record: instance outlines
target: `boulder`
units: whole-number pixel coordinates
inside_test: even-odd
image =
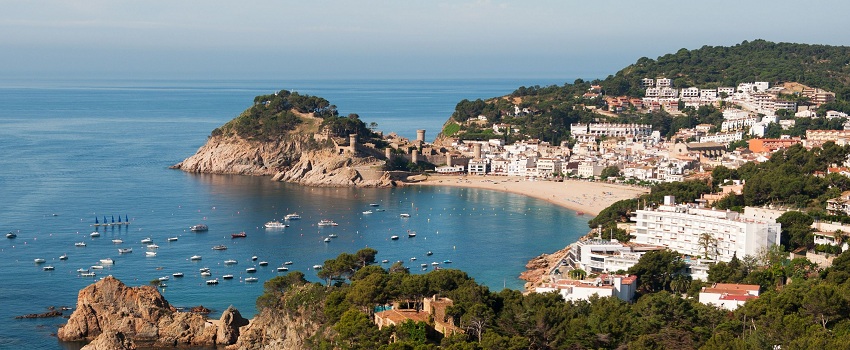
[[[249,325],[249,321],[241,316],[240,312],[232,306],[231,306],[223,312],[219,322],[218,330],[216,336],[216,340],[217,344],[234,344],[239,337],[240,331],[240,327]]]
[[[134,342],[122,333],[113,331],[109,331],[102,334],[93,341],[83,347],[81,350],[129,350],[137,348]]]

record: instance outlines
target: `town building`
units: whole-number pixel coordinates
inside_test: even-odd
[[[715,283],[710,287],[703,287],[699,295],[699,302],[708,305],[713,305],[731,311],[735,310],[749,300],[758,299],[760,286],[756,285]]]
[[[588,300],[591,296],[606,297],[616,297],[625,301],[630,301],[634,298],[637,282],[637,276],[631,275],[616,275],[602,274],[601,276],[586,280],[558,279],[554,281],[542,284],[534,289],[538,293],[557,292],[567,301],[571,301]]]
[[[442,298],[435,296],[423,298],[423,309],[400,309],[400,303],[396,303],[391,309],[375,313],[374,318],[374,323],[381,329],[386,326],[396,325],[397,326],[406,321],[411,320],[415,322],[424,322],[433,330],[446,336],[457,334],[462,334],[463,330],[454,325],[454,321],[451,317],[447,317],[446,309],[453,305],[453,300],[446,298]]]
[[[748,140],[748,144],[750,151],[757,153],[761,153],[765,152],[772,153],[780,149],[786,149],[794,145],[799,144],[802,142],[800,138],[791,138],[769,139],[760,138],[758,139],[752,139]]]

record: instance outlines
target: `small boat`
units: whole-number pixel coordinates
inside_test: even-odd
[[[429,264],[423,263],[421,265],[422,268],[426,268],[428,265]]]
[[[92,264],[91,269],[104,269],[104,266],[100,265],[93,265]]]
[[[256,273],[256,268],[251,267],[246,269],[246,273]]]
[[[44,266],[43,269],[45,271],[50,271],[54,270],[54,267],[52,266]]]
[[[96,227],[101,226],[101,223],[99,222],[97,217],[96,218],[95,223],[96,224],[92,225]]]
[[[409,238],[416,237],[416,233],[417,232],[413,231],[408,230],[407,234]]]
[[[257,282],[258,280],[258,278],[256,277],[248,277],[243,281],[248,282]]]
[[[380,205],[376,203],[370,203],[369,205],[372,207],[377,207]]]
[[[337,238],[338,236],[337,234],[333,233],[332,233],[327,236],[330,238]]]
[[[251,260],[254,261],[255,261],[259,258],[256,256],[252,256]]]
[[[313,269],[316,270],[320,270],[324,267],[321,265],[313,265]]]
[[[584,215],[585,214],[581,211],[577,211],[576,214],[580,216]]]
[[[433,253],[430,251],[429,250],[426,254],[427,256],[431,256]]]
[[[76,242],[74,245],[77,247],[86,247],[87,244],[84,242]]]
[[[208,285],[217,285],[219,283],[217,279],[213,279],[211,280],[207,280],[206,283]]]
[[[78,268],[80,269],[75,270],[79,273],[89,272],[89,270],[88,269]]]
[[[202,260],[202,256],[198,255],[192,255],[194,256],[190,257],[190,260],[194,261],[201,260]]]
[[[45,259],[41,258],[35,258],[34,261],[37,264],[45,263],[46,261]]]
[[[59,259],[60,260],[67,260],[68,258],[67,254],[64,254],[60,256]]]
[[[241,232],[239,233],[231,234],[231,237],[234,238],[243,238],[247,237],[247,234],[245,232]]]
[[[12,239],[18,237],[16,236],[18,235],[13,232],[9,232],[6,234],[6,238]]]
[[[295,213],[293,213],[285,215],[284,220],[288,221],[293,220],[297,220],[301,219],[301,216],[299,214]]]
[[[158,249],[159,247],[158,245],[154,244],[151,244],[147,245],[147,248],[150,249]]]
[[[166,283],[162,283],[162,281],[159,285],[160,288],[164,288],[168,286]]]
[[[395,235],[394,235],[389,238],[392,240],[398,240],[399,238],[399,236]]]
[[[435,266],[440,264],[437,262],[433,262],[430,264]]]
[[[147,257],[154,257],[158,254],[157,253],[152,251],[149,251],[145,252],[145,254]]]
[[[232,279],[235,277],[231,274],[226,274],[228,275],[223,275],[222,278],[225,279]]]
[[[123,240],[119,239],[114,239],[113,238],[112,243],[117,244],[122,244],[123,242]]]
[[[176,278],[184,277],[184,274],[181,272],[175,272],[177,273],[173,273],[172,276]]]
[[[284,266],[282,266],[277,268],[277,272],[283,272],[288,271],[288,268]]]
[[[267,266],[269,263],[265,261],[261,261],[257,264],[260,266]]]
[[[149,237],[147,238],[145,238],[140,241],[143,244],[148,244],[152,243],[152,239]]]
[[[207,267],[203,267],[205,268],[200,268],[199,271],[203,273],[204,272],[210,272],[210,269]]]
[[[284,262],[284,265],[291,265],[294,263],[291,261],[288,261]]]
[[[383,212],[386,210],[384,209],[378,208],[373,210],[376,212]]]
[[[167,238],[168,243],[169,242],[176,241],[178,240],[178,237],[171,237]]]
[[[332,220],[327,219],[323,219],[319,221],[318,226],[338,226],[338,224]]]
[[[204,224],[198,224],[190,227],[190,231],[197,232],[201,232],[208,231],[208,226]]]
[[[446,264],[450,264],[453,262],[450,260],[444,260],[443,263]]]
[[[266,228],[285,228],[290,226],[285,224],[284,224],[278,221],[270,221],[264,224],[265,229]]]
[[[212,248],[214,250],[225,250],[228,248],[224,245],[217,245]]]
[[[237,261],[232,259],[227,259],[229,260],[225,260],[224,263],[226,265],[231,265],[239,263]]]
[[[100,263],[103,265],[109,265],[114,264],[114,263],[113,259],[109,258],[104,258],[106,259],[100,259]]]
[[[406,213],[403,213],[399,214],[400,217],[405,218],[409,218],[410,216],[410,214]]]
[[[94,277],[97,275],[93,272],[84,272],[79,274],[81,275],[79,276],[84,277]]]
[[[415,257],[411,257],[410,260],[413,261],[417,260],[417,258]]]
[[[331,238],[327,237],[324,239],[324,242],[331,242]]]
[[[164,277],[159,277],[158,280],[161,281],[168,281],[169,279],[169,277],[167,276],[162,276]]]
[[[100,233],[96,231],[95,231],[91,233],[90,232],[90,237],[99,237],[100,235]]]
[[[372,214],[374,213],[370,210],[366,210],[368,211],[363,211],[362,214],[369,215],[367,214]]]
[[[384,263],[389,263],[389,260],[385,259],[380,262]]]
[[[131,253],[134,250],[131,248],[119,248],[118,250],[119,254]]]
[[[211,276],[211,272],[207,271],[203,271],[199,274],[202,276],[206,276],[205,277]]]

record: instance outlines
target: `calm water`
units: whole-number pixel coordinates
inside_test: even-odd
[[[255,313],[254,301],[262,291],[262,282],[277,275],[276,267],[291,260],[290,270],[299,270],[317,281],[312,266],[343,253],[371,246],[379,251],[378,260],[404,261],[414,274],[423,272],[419,264],[452,260],[443,267],[460,268],[494,290],[523,287],[518,276],[529,258],[564,247],[586,231],[588,218],[524,196],[469,189],[436,188],[368,189],[306,188],[253,177],[189,174],[167,168],[200,148],[209,132],[248,107],[256,95],[286,89],[325,97],[344,114],[358,113],[365,122],[377,122],[380,129],[414,138],[416,129],[428,129],[427,139],[432,139],[459,100],[505,95],[520,85],[563,83],[559,81],[451,81],[102,81],[6,82],[0,93],[0,233],[15,231],[19,236],[0,243],[0,275],[4,304],[0,316],[0,348],[75,348],[80,345],[59,343],[52,335],[65,319],[13,320],[16,315],[44,312],[47,306],[74,306],[78,291],[100,277],[111,274],[130,285],[143,285],[156,278],[183,271],[185,278],[171,278],[162,293],[176,306],[203,305],[214,310],[213,317],[232,304],[248,317]],[[261,228],[264,222],[282,217],[296,211],[304,218],[285,229],[271,230]],[[95,219],[130,216],[131,225],[96,228],[102,236],[90,238]],[[95,265],[103,258],[115,259],[115,265],[96,271],[97,278],[81,278],[75,270]],[[210,267],[215,278],[232,273],[236,278],[208,287],[198,272],[200,267]],[[148,236],[159,246],[156,257],[145,257],[146,246],[139,242]],[[208,233],[191,233],[187,227],[202,222],[210,226]],[[315,223],[324,218],[335,220],[340,226],[320,229]],[[44,258],[55,271],[43,271],[34,258]],[[364,214],[374,202],[386,211]],[[229,234],[245,230],[248,238],[232,239]],[[212,245],[227,244],[227,251],[213,251]],[[244,283],[247,276],[259,277],[259,283]],[[132,253],[120,255],[117,248],[134,248]],[[329,244],[322,241],[331,233],[338,235]],[[202,261],[189,261],[190,255],[202,255]],[[224,266],[226,259],[238,260],[236,265]],[[247,274],[247,267],[257,267],[257,274]],[[408,229],[417,232],[416,238],[407,238]],[[87,247],[75,247],[74,242],[87,242]],[[269,261],[266,267],[256,265],[260,261]],[[57,258],[67,253],[65,262]]]

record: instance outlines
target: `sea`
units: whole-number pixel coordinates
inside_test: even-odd
[[[283,89],[324,97],[337,107],[341,115],[357,113],[365,123],[376,122],[379,130],[414,139],[417,129],[426,129],[426,140],[433,140],[460,100],[507,95],[520,86],[562,84],[573,79],[331,80],[168,80],[120,79],[62,80],[0,80],[0,233],[15,232],[17,238],[0,238],[0,349],[79,349],[83,344],[61,342],[54,336],[66,318],[14,319],[20,315],[46,312],[49,307],[74,309],[79,290],[110,274],[131,286],[147,285],[168,277],[160,291],[173,306],[186,307],[201,305],[212,310],[211,317],[217,317],[231,304],[248,318],[256,313],[255,300],[263,291],[263,282],[280,274],[278,266],[303,272],[310,280],[317,281],[315,266],[344,252],[353,253],[366,246],[378,250],[377,263],[385,267],[399,260],[414,273],[425,273],[438,267],[460,269],[492,290],[522,289],[523,281],[517,278],[530,258],[563,248],[588,231],[588,216],[522,195],[463,188],[413,186],[387,189],[315,188],[271,181],[269,177],[197,174],[168,169],[203,146],[210,132],[250,106],[254,97]],[[264,222],[282,219],[291,212],[302,216],[282,229],[265,229]],[[210,227],[206,232],[193,233],[188,227],[203,223]],[[334,220],[339,226],[321,227],[316,224],[323,219]],[[200,276],[200,268],[210,268],[211,277]],[[79,270],[94,271],[94,277],[83,277]],[[246,232],[246,238],[232,238],[231,233]],[[157,249],[140,242],[149,237]],[[228,250],[211,250],[215,245],[226,245]],[[218,286],[204,283],[218,277]],[[119,254],[123,248],[134,248],[131,253]],[[113,259],[112,265],[102,264],[101,259]],[[189,260],[199,254],[202,260]]]

